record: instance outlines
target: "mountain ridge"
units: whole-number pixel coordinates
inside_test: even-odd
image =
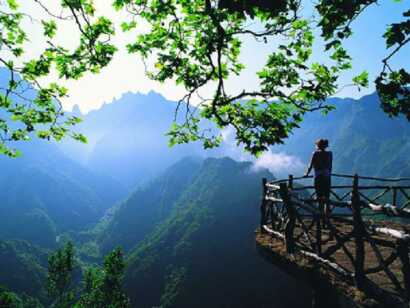
[[[250,162],[236,162],[230,158],[207,158],[199,164],[186,159],[179,162],[145,188],[135,192],[137,198],[130,197],[117,211],[113,218],[129,217],[129,233],[144,232],[133,248],[130,244],[124,248],[128,253],[125,287],[135,306],[142,307],[160,306],[165,307],[207,307],[216,302],[222,305],[239,305],[242,300],[249,306],[252,298],[254,303],[267,304],[270,299],[271,286],[267,287],[269,282],[276,278],[285,286],[275,285],[274,288],[291,287],[290,278],[260,259],[256,254],[253,233],[259,218],[260,185],[262,177],[274,177],[266,170],[254,171]],[[172,181],[168,190],[176,193],[167,206],[169,210],[165,216],[158,219],[154,227],[149,230],[134,229],[132,222],[137,226],[140,220],[148,221],[150,215],[155,216],[156,211],[145,212],[139,219],[137,215],[141,210],[132,212],[132,208],[143,206],[159,209],[164,205],[154,201],[158,198],[151,193],[174,172],[186,179],[180,183]],[[259,278],[256,286],[239,296],[246,288],[246,280]],[[187,179],[183,174],[187,171],[192,171],[192,176]],[[290,296],[284,296],[284,301],[295,302]],[[306,289],[302,293],[305,300],[309,297]],[[138,202],[150,197],[152,202]],[[228,270],[227,263],[237,264]],[[226,286],[225,281],[231,281],[231,286]],[[107,234],[103,232],[101,238],[107,238]],[[242,275],[234,268],[241,269]],[[185,172],[176,172],[182,168]],[[223,297],[228,293],[228,299]]]

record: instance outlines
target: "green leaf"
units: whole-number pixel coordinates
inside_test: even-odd
[[[44,35],[50,38],[53,38],[55,35],[56,34],[57,26],[56,22],[54,20],[46,21],[42,20],[41,22],[42,22],[44,33]]]
[[[19,6],[16,0],[7,0],[7,3],[10,9],[15,10],[17,10]]]
[[[368,77],[369,77],[368,73],[367,71],[363,71],[363,72],[353,78],[352,80],[354,84],[360,87],[367,87],[369,83]]]

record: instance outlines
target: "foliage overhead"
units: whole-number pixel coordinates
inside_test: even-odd
[[[110,61],[116,49],[108,40],[114,32],[112,22],[106,18],[94,16],[95,12],[91,0],[61,0],[62,11],[60,15],[53,14],[40,1],[34,0],[50,15],[50,20],[41,20],[44,41],[38,44],[45,43],[45,48],[37,58],[29,60],[24,60],[25,44],[32,39],[27,34],[27,29],[23,28],[24,21],[36,22],[34,18],[20,11],[18,0],[1,1],[0,12],[0,26],[2,30],[0,38],[1,51],[0,58],[0,63],[7,71],[9,76],[0,89],[0,153],[15,157],[19,152],[9,147],[10,142],[29,140],[33,133],[39,138],[60,140],[67,134],[73,138],[82,142],[86,141],[84,136],[69,129],[81,121],[77,116],[65,117],[60,99],[67,95],[67,89],[54,82],[45,85],[42,78],[50,75],[53,71],[57,72],[60,78],[71,79],[78,79],[86,72],[97,72]],[[69,50],[54,43],[53,38],[58,30],[56,20],[60,19],[72,22],[77,28],[80,34],[78,45],[74,50]]]
[[[302,0],[191,0],[114,0],[113,5],[116,9],[128,12],[129,18],[121,22],[122,31],[138,31],[136,38],[127,44],[128,52],[137,54],[147,61],[148,77],[160,82],[172,80],[186,89],[186,95],[179,101],[177,112],[182,104],[186,108],[184,121],[175,121],[169,132],[171,144],[201,140],[205,148],[216,146],[221,142],[221,135],[215,129],[203,124],[202,120],[210,121],[219,129],[230,126],[234,128],[238,144],[243,144],[246,150],[258,154],[272,144],[281,143],[300,123],[305,113],[320,110],[326,113],[334,107],[324,101],[339,90],[341,75],[351,68],[351,58],[344,47],[344,41],[353,35],[353,23],[368,7],[378,4],[376,0],[320,0],[313,6],[314,17],[310,17]],[[38,88],[37,78],[48,74],[53,66],[62,78],[79,78],[86,71],[96,72],[109,63],[116,49],[108,40],[114,32],[112,21],[103,17],[95,17],[95,8],[90,0],[62,0],[62,7],[69,15],[56,15],[49,11],[39,0],[34,0],[49,13],[51,20],[43,22],[44,34],[50,44],[39,59],[28,62],[20,69],[15,68],[14,62],[2,61],[11,72],[19,72],[23,79]],[[25,139],[36,124],[50,124],[49,129],[38,129],[38,137],[59,139],[68,132],[67,127],[79,121],[75,118],[58,125],[56,120],[62,113],[56,106],[56,99],[66,94],[66,90],[54,84],[46,88],[40,88],[34,103],[27,105],[20,101],[11,99],[17,90],[14,79],[10,77],[9,92],[5,92],[2,107],[14,116],[14,120],[23,123],[25,127],[11,131],[7,121],[0,122],[4,141]],[[374,82],[380,97],[383,110],[391,116],[405,115],[410,119],[409,73],[403,68],[393,68],[390,60],[410,41],[410,10],[403,13],[403,20],[388,26],[384,35],[387,56],[382,60],[381,71]],[[255,76],[259,81],[259,88],[250,90],[246,88],[235,94],[226,86],[227,79],[245,72],[239,57],[243,42],[246,37],[255,38],[255,45],[279,43],[276,49],[267,56],[265,65]],[[7,47],[16,59],[23,53],[22,44],[27,38],[19,22],[25,16],[18,12],[18,6],[15,0],[8,0],[9,13],[1,13],[0,22],[3,26],[2,48]],[[71,52],[51,42],[57,30],[55,19],[68,19],[75,22],[81,34],[78,48]],[[321,62],[313,62],[313,47],[318,31],[325,43],[321,52],[328,57]],[[361,87],[368,85],[368,74],[364,71],[353,78],[352,84]],[[2,141],[2,152],[11,154]],[[209,98],[202,97],[203,90],[210,94]],[[190,108],[195,99],[198,108]],[[73,138],[80,139],[84,138],[73,133]]]

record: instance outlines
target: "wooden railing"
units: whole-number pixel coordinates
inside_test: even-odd
[[[298,184],[303,180],[311,177],[294,177],[290,175],[288,179],[269,182],[263,178],[263,196],[261,204],[261,231],[270,234],[285,242],[287,254],[299,253],[315,260],[338,274],[341,278],[355,282],[357,288],[368,293],[372,296],[387,298],[386,293],[409,303],[410,297],[410,268],[409,255],[410,233],[406,223],[396,222],[385,215],[403,219],[410,217],[410,185],[405,185],[410,179],[390,179],[334,174],[332,178],[352,179],[352,185],[336,185],[331,187],[331,197],[329,201],[317,200],[313,186]],[[333,209],[330,215],[325,213],[324,205],[330,205]],[[364,181],[372,185],[361,185]],[[374,220],[376,215],[381,216],[378,220]]]

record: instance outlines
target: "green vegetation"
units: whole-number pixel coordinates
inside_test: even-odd
[[[0,239],[23,239],[45,248],[55,248],[57,244],[57,238],[61,233],[80,230],[90,224],[95,223],[102,217],[106,209],[125,193],[121,186],[109,178],[95,174],[78,164],[65,157],[58,149],[55,144],[51,144],[44,141],[37,141],[22,145],[26,155],[17,159],[11,159],[0,156],[0,167],[2,171],[0,175],[0,215],[2,219],[0,226]],[[109,186],[110,190],[105,189]]]
[[[61,109],[60,99],[67,94],[67,89],[54,82],[44,86],[40,79],[48,75],[54,70],[58,71],[59,76],[68,79],[78,79],[85,72],[97,72],[109,62],[116,48],[105,41],[114,33],[111,22],[105,18],[101,17],[91,21],[95,12],[92,5],[91,1],[61,1],[62,9],[73,12],[80,35],[77,48],[69,50],[53,42],[53,38],[58,30],[54,19],[41,21],[44,29],[43,38],[47,44],[39,57],[25,61],[21,64],[24,53],[24,44],[33,38],[28,37],[26,32],[22,25],[28,16],[19,11],[19,3],[15,0],[6,0],[0,15],[0,23],[3,30],[1,37],[1,49],[7,51],[10,56],[6,57],[2,56],[0,61],[10,74],[0,97],[0,108],[5,111],[7,116],[0,119],[0,130],[1,134],[0,153],[12,156],[16,156],[20,153],[8,147],[6,142],[15,141],[24,141],[30,139],[31,132],[35,131],[38,138],[60,140],[67,134],[77,140],[85,142],[85,137],[68,129],[81,121],[78,117],[63,117],[64,113]],[[26,92],[26,87],[37,90]]]
[[[371,6],[376,5],[377,0],[344,1],[320,0],[313,7],[313,14],[304,7],[304,1],[292,0],[269,1],[181,0],[153,1],[114,0],[113,7],[125,11],[131,16],[121,21],[122,32],[137,30],[136,40],[127,43],[128,53],[137,53],[154,66],[149,68],[148,77],[158,81],[174,80],[185,88],[186,94],[180,102],[186,103],[187,111],[183,121],[174,123],[169,132],[171,144],[201,140],[206,149],[221,143],[221,135],[199,125],[203,118],[214,124],[216,130],[229,126],[235,129],[237,142],[254,154],[258,154],[272,144],[281,143],[300,122],[306,113],[321,110],[326,113],[334,107],[326,103],[326,98],[335,94],[340,86],[338,77],[351,68],[352,60],[344,47],[345,41],[353,35],[352,22]],[[14,157],[17,152],[9,148],[7,142],[28,140],[34,130],[38,138],[59,140],[68,134],[79,141],[85,141],[85,137],[69,129],[80,121],[76,116],[64,118],[59,101],[68,91],[54,82],[42,87],[38,80],[56,71],[60,78],[77,79],[87,72],[96,73],[110,62],[117,49],[111,42],[111,37],[115,34],[113,21],[98,15],[91,0],[61,0],[61,15],[52,12],[40,1],[35,1],[49,14],[49,19],[40,21],[44,29],[43,38],[46,46],[39,58],[26,61],[18,67],[24,53],[24,44],[29,38],[22,26],[24,19],[31,17],[19,12],[18,0],[8,0],[0,16],[0,24],[4,30],[1,37],[1,46],[11,54],[10,59],[0,58],[2,64],[10,74],[6,88],[1,95],[0,107],[9,116],[0,120],[0,152]],[[392,68],[392,58],[410,42],[409,11],[404,11],[402,20],[388,25],[384,34],[386,53],[380,73],[374,82],[384,111],[393,117],[404,113],[410,120],[410,74],[403,68]],[[237,93],[228,93],[225,84],[226,80],[243,72],[244,66],[239,59],[244,36],[255,38],[255,46],[276,41],[281,42],[277,48],[267,56],[266,64],[255,76],[260,82],[260,87],[253,91],[246,89]],[[57,22],[61,18],[78,28],[79,38],[75,49],[59,45],[55,37],[58,32]],[[212,87],[211,98],[201,101],[201,108],[194,110],[188,108],[193,96],[206,85]],[[324,42],[319,51],[326,58],[319,62],[312,62],[316,32]],[[362,87],[368,84],[368,72],[362,72],[352,79],[353,86]],[[21,97],[21,90],[28,84],[34,91],[27,97]],[[256,29],[248,26],[250,18],[259,25]],[[147,24],[149,31],[141,33],[138,27]]]
[[[74,301],[75,294],[73,289],[73,285],[71,274],[74,267],[74,246],[69,242],[65,247],[50,255],[48,262],[47,288],[49,297],[53,299],[52,306],[59,307],[70,307],[72,302]]]
[[[116,249],[106,256],[104,260],[103,268],[99,269],[93,268],[86,271],[84,279],[84,288],[79,301],[74,307],[99,307],[122,308],[130,307],[130,301],[123,291],[122,286],[123,273],[125,269],[125,264],[123,260],[123,254],[121,249]]]
[[[111,220],[107,222],[106,226],[101,228],[101,233],[96,236],[104,254],[119,245],[128,251],[138,244],[145,236],[151,232],[168,217],[174,206],[175,201],[180,197],[180,193],[187,187],[197,174],[201,165],[200,159],[187,158],[180,161],[165,171],[162,175],[151,182],[137,189],[128,199],[123,202],[113,216]]]
[[[15,293],[10,291],[6,288],[0,286],[0,307],[9,308],[42,308],[42,306],[40,302],[36,299],[26,295],[20,295],[20,296]]]
[[[122,282],[125,265],[121,249],[116,249],[106,256],[102,267],[86,267],[82,280],[80,282],[81,270],[72,244],[68,243],[53,253],[39,249],[23,241],[0,241],[0,271],[1,283],[8,287],[0,286],[0,307],[11,308],[35,308],[50,307],[61,308],[76,307],[80,308],[95,307],[126,308],[130,306],[128,298],[122,290]],[[47,257],[48,253],[48,269],[47,273]]]
[[[204,293],[208,296],[200,305],[205,306],[216,302],[222,305],[236,305],[239,297],[226,295],[238,292],[245,284],[236,268],[242,268],[246,276],[250,273],[244,269],[250,266],[261,279],[255,283],[260,290],[265,290],[270,272],[255,260],[253,232],[258,220],[258,208],[261,176],[272,177],[266,170],[252,171],[250,163],[238,163],[228,158],[221,159],[207,159],[195,168],[185,185],[179,185],[178,176],[182,181],[184,172],[193,162],[186,159],[169,169],[161,181],[157,180],[143,190],[137,192],[124,204],[119,208],[111,223],[112,227],[124,222],[124,217],[134,217],[137,225],[140,219],[150,221],[155,218],[157,222],[153,228],[143,230],[132,224],[123,224],[119,238],[128,241],[127,235],[137,233],[135,245],[129,253],[125,278],[125,288],[135,306],[149,307],[159,305],[166,307],[193,306]],[[168,203],[150,202],[157,200],[168,200],[163,198],[173,190],[173,201]],[[156,216],[165,203],[168,209],[166,216]],[[253,295],[255,302],[259,300],[258,295]],[[139,212],[134,212],[133,207],[139,208]],[[112,231],[105,233],[109,236]]]
[[[51,306],[60,308],[69,307],[76,307],[80,308],[93,307],[125,308],[130,306],[129,301],[127,297],[122,290],[122,281],[125,265],[123,259],[123,255],[121,249],[116,249],[105,257],[103,267],[101,268],[89,268],[85,271],[81,290],[75,287],[72,278],[72,274],[75,262],[73,245],[70,242],[49,257],[49,266],[47,282],[48,293],[52,301]],[[80,292],[79,296],[76,292]]]
[[[5,241],[0,241],[0,284],[17,293],[20,295],[26,294],[37,298],[43,302],[47,299],[46,291],[43,285],[46,278],[47,270],[47,256],[49,251],[33,245],[25,241],[15,240],[9,240]]]
[[[180,291],[183,287],[181,284],[184,280],[184,276],[186,271],[187,270],[183,267],[172,270],[171,272],[166,278],[166,280],[165,287],[160,299],[160,306],[163,307],[171,307],[173,306]]]

